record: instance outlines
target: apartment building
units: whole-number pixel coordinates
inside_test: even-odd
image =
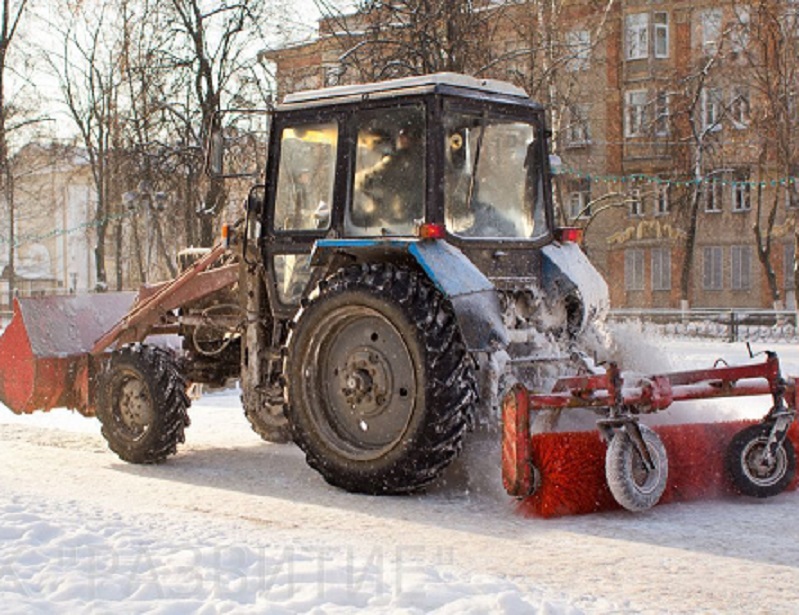
[[[437,12],[426,26],[401,2],[385,3],[384,11],[335,16],[321,20],[316,40],[272,53],[281,95],[294,90],[441,69],[452,69],[515,82],[548,107],[553,135],[552,149],[562,159],[564,171],[555,184],[561,222],[585,227],[585,250],[610,283],[612,305],[619,307],[795,307],[793,272],[797,226],[799,158],[796,88],[799,84],[799,1],[789,0],[767,2],[723,1],[719,2],[636,0],[620,1],[494,2],[467,3],[454,13]],[[431,38],[441,53],[429,59],[422,58],[423,41]],[[396,54],[403,40],[412,51],[403,59]]]

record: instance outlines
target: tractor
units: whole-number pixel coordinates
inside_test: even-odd
[[[438,74],[363,85],[341,86],[290,94],[272,113],[265,183],[251,189],[240,240],[246,328],[241,340],[241,379],[245,412],[256,431],[268,440],[294,439],[310,463],[328,482],[353,492],[394,493],[413,491],[435,479],[460,451],[465,433],[474,424],[492,423],[506,380],[528,379],[535,363],[567,361],[579,350],[580,333],[607,308],[607,286],[577,245],[578,230],[556,228],[552,200],[550,160],[544,110],[520,89],[506,83],[451,74]],[[222,130],[213,141],[210,170],[221,176],[238,168],[226,166],[227,144],[238,142],[239,132],[228,140]]]

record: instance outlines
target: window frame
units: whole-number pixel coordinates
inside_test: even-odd
[[[650,255],[651,263],[652,291],[668,291],[672,290],[671,270],[672,261],[671,256],[672,251],[670,247],[662,246],[653,248]]]
[[[656,185],[656,199],[655,214],[661,216],[670,214],[670,184],[666,182]]]
[[[624,120],[625,137],[631,138],[643,136],[646,133],[648,97],[648,90],[644,89],[635,89],[625,91],[625,115]],[[640,97],[641,101],[634,101]]]
[[[645,59],[649,57],[649,53],[650,35],[649,31],[650,25],[650,15],[647,11],[638,13],[632,13],[625,16],[625,59],[631,61]]]
[[[589,116],[589,107],[587,104],[580,103],[569,106],[569,122],[566,128],[566,136],[567,146],[572,147],[582,147],[591,144],[591,136]]]
[[[628,248],[624,250],[625,266],[624,272],[625,284],[625,291],[630,292],[640,292],[645,290],[645,271],[644,250],[639,248]]]
[[[723,247],[719,246],[705,246],[703,249],[703,265],[702,288],[706,291],[722,291],[724,287],[723,252]]]
[[[629,208],[629,217],[639,218],[645,216],[644,204],[640,188],[632,188],[629,193],[630,197]]]
[[[751,185],[747,182],[743,181],[739,182],[735,181],[732,185],[732,211],[738,213],[747,212],[751,210]]]
[[[751,122],[750,114],[751,110],[751,100],[749,87],[744,85],[739,85],[734,87],[730,97],[729,114],[731,122],[734,128],[741,130],[748,128]]]
[[[735,291],[746,291],[751,290],[752,278],[752,250],[750,245],[735,245],[730,247],[731,279],[731,289]]]
[[[703,130],[709,132],[719,132],[722,128],[723,102],[723,87],[715,87],[703,88],[701,97],[702,125]]]
[[[655,105],[654,132],[656,136],[666,136],[670,135],[671,131],[670,121],[671,117],[670,110],[670,100],[671,96],[669,92],[663,91],[658,91],[654,100]]]
[[[669,57],[670,43],[670,32],[669,13],[666,11],[655,11],[652,17],[653,33],[652,38],[653,52],[653,56],[658,59],[664,59]],[[658,17],[665,17],[664,23],[659,23]],[[662,40],[663,51],[659,51],[659,44]]]
[[[703,50],[707,53],[715,53],[718,48],[719,40],[722,34],[723,12],[721,8],[708,8],[701,11],[699,15],[701,35],[700,43]]]
[[[588,70],[590,66],[592,42],[591,41],[591,31],[584,29],[578,28],[567,31],[565,36],[569,57],[566,63],[566,67],[569,72],[579,72]]]
[[[714,177],[704,182],[703,193],[702,197],[704,202],[704,211],[707,213],[720,213],[723,211],[724,183]]]

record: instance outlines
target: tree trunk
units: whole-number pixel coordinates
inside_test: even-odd
[[[691,284],[694,262],[696,237],[698,225],[698,212],[701,193],[701,184],[696,183],[691,198],[691,202],[689,208],[689,216],[688,227],[686,231],[685,248],[685,252],[681,270],[680,285],[680,291],[681,305],[689,305],[691,296]]]

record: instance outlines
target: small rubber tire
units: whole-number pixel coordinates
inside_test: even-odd
[[[321,474],[328,483],[348,491],[371,494],[395,494],[415,491],[433,481],[460,452],[465,431],[472,425],[477,394],[474,362],[464,344],[451,306],[423,273],[386,264],[363,265],[342,269],[321,284],[295,318],[286,345],[285,363],[287,414],[295,441],[306,454],[307,463]]]
[[[794,478],[796,471],[796,456],[792,442],[786,438],[777,450],[773,463],[769,466],[758,465],[757,459],[767,443],[771,430],[771,424],[756,424],[743,429],[734,436],[728,446],[725,459],[728,474],[736,491],[743,495],[759,498],[772,497],[784,491]]]
[[[642,437],[653,459],[654,467],[653,471],[648,471],[644,465],[643,458],[626,430],[622,428],[616,432],[607,448],[606,457],[606,478],[609,489],[616,500],[625,509],[635,512],[647,510],[657,504],[665,490],[668,477],[668,457],[664,446],[659,436],[651,429],[643,425],[639,425]]]
[[[114,351],[100,376],[96,414],[102,425],[101,432],[111,450],[123,460],[134,464],[148,464],[161,462],[177,451],[177,445],[185,441],[184,430],[189,424],[188,409],[190,401],[186,393],[186,383],[172,354],[162,348],[140,344],[133,344]]]
[[[260,436],[266,442],[283,444],[291,441],[291,433],[288,420],[285,415],[282,402],[278,404],[271,404],[266,401],[263,396],[257,393],[249,393],[245,390],[241,396],[241,400],[245,416],[254,432]]]

